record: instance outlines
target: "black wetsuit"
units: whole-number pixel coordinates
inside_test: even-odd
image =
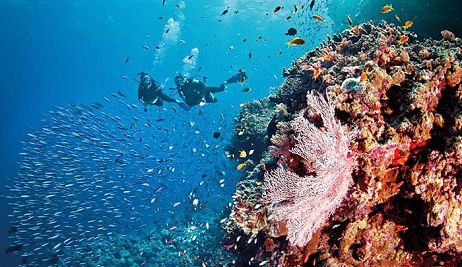
[[[218,102],[214,96],[213,93],[220,92],[224,91],[225,88],[223,84],[219,87],[206,87],[204,83],[194,79],[190,78],[185,81],[185,83],[178,87],[178,91],[180,95],[188,106],[192,106],[199,105],[201,102],[212,103]]]
[[[141,84],[139,85],[138,92],[138,99],[143,101],[146,105],[152,105],[163,106],[163,101],[170,102],[175,102],[175,99],[163,93],[161,88],[153,82],[149,88],[147,88]]]

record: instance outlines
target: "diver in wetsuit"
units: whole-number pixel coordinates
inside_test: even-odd
[[[169,96],[162,91],[162,87],[159,85],[157,85],[153,78],[146,73],[142,72],[138,74],[140,77],[140,81],[136,81],[139,83],[138,92],[138,98],[141,103],[143,103],[145,113],[147,110],[147,105],[163,106],[163,101],[176,103],[185,110],[189,110],[191,108],[183,102],[177,100]]]
[[[241,71],[221,84],[217,87],[205,87],[206,77],[200,76],[196,76],[189,78],[187,78],[180,74],[175,77],[175,83],[177,87],[178,92],[180,96],[185,102],[190,107],[204,103],[213,103],[218,102],[213,93],[221,92],[225,90],[225,84],[237,83],[242,79],[247,77],[244,71]],[[195,78],[197,77],[201,77],[202,81]]]

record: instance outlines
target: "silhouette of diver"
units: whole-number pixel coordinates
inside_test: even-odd
[[[240,82],[243,78],[247,78],[245,71],[240,71],[240,72],[227,80],[221,84],[217,87],[209,87],[205,86],[207,78],[199,75],[188,78],[180,74],[175,77],[175,84],[176,84],[178,93],[188,106],[192,107],[198,105],[202,103],[216,103],[217,99],[215,98],[214,93],[221,92],[225,90],[225,85]],[[202,81],[196,78],[198,77],[202,78]]]
[[[162,87],[156,83],[154,79],[145,72],[141,72],[137,74],[140,76],[140,81],[135,81],[139,83],[138,92],[138,98],[141,103],[143,103],[145,113],[147,110],[147,105],[151,105],[162,106],[164,101],[168,102],[172,102],[177,104],[186,111],[190,110],[189,106],[183,102],[177,100],[169,96],[162,91]]]

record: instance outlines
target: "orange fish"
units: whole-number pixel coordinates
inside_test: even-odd
[[[320,74],[321,74],[321,70],[317,68],[315,69],[314,69],[313,73],[312,78],[316,81]]]
[[[262,163],[261,166],[262,171],[265,172],[267,171],[266,164],[264,163]]]
[[[246,158],[247,156],[247,155],[246,151],[242,150],[243,151],[240,151],[239,157],[242,158]]]
[[[335,57],[331,54],[327,54],[323,56],[323,60],[328,61],[330,61]]]
[[[366,71],[364,71],[361,73],[360,82],[361,83],[365,82],[367,79],[367,77],[369,73],[369,68],[366,68]]]
[[[395,225],[393,226],[398,232],[402,231],[406,231],[408,228],[408,227],[400,225]]]
[[[352,30],[355,34],[359,35],[357,34],[360,34],[360,28],[357,26],[356,26],[352,28]]]
[[[291,40],[292,41],[287,42],[288,47],[289,46],[304,45],[306,43],[304,39],[303,41],[303,39],[299,37],[296,37]]]
[[[404,36],[402,37],[398,40],[398,44],[402,44],[406,43],[409,39],[409,37],[408,36]]]
[[[394,10],[392,6],[393,5],[386,5],[382,7],[381,12],[382,13],[388,13]]]
[[[412,21],[406,21],[403,27],[404,29],[405,30],[406,30],[411,27],[412,27],[414,22]]]
[[[242,169],[246,166],[246,163],[242,163],[238,165],[237,166],[236,168],[238,171]]]
[[[326,22],[327,20],[322,17],[318,15],[313,15],[312,18],[318,21],[322,22]]]

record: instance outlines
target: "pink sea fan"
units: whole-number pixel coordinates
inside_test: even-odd
[[[314,110],[322,120],[322,127],[318,127],[305,118],[303,114],[294,120],[291,124],[296,134],[296,145],[291,149],[291,153],[298,155],[312,167],[307,173],[315,173],[311,175],[301,176],[280,165],[273,171],[269,172],[265,175],[265,191],[264,198],[270,206],[271,214],[270,219],[274,221],[286,222],[288,233],[287,239],[294,245],[303,246],[309,242],[312,236],[332,214],[341,203],[347,193],[348,189],[352,182],[352,172],[355,166],[355,160],[349,148],[349,144],[353,134],[347,131],[335,117],[334,106],[322,96],[310,92],[307,96],[308,109]]]

